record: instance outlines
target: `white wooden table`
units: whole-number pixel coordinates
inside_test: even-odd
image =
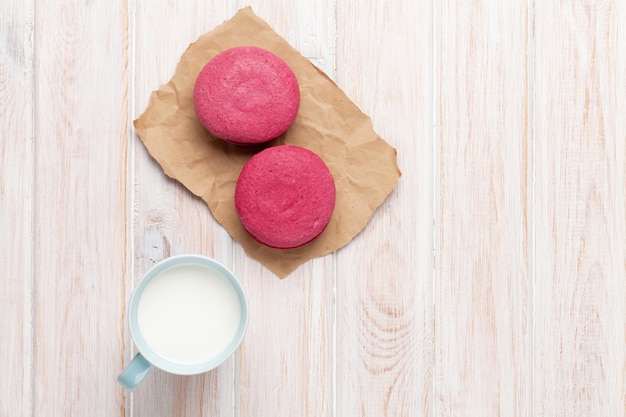
[[[626,181],[626,4],[622,1],[571,1],[303,0],[216,1],[212,0],[3,0],[0,6],[0,416],[547,416],[624,416],[626,412]],[[172,76],[176,63],[188,44],[247,5],[326,73],[371,117],[376,131],[397,149],[403,178],[361,234],[337,253],[307,263],[282,281],[248,257],[212,217],[206,205],[163,174],[135,134],[130,122],[145,110],[150,93]],[[166,256],[186,252],[200,253],[220,259],[240,276],[251,301],[250,329],[238,354],[217,370],[198,377],[178,377],[155,371],[136,392],[128,396],[114,380],[134,352],[124,317],[131,290],[147,267]]]

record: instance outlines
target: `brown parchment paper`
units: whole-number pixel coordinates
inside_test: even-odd
[[[257,260],[279,277],[284,277],[308,260],[328,254],[344,246],[363,229],[376,209],[392,191],[401,175],[396,160],[396,151],[374,132],[370,118],[359,110],[336,84],[274,31],[248,7],[239,11],[233,18],[198,38],[183,54],[171,80],[152,94],[147,110],[134,122],[136,131],[152,157],[160,164],[166,175],[177,180],[207,203],[214,217],[244,249],[247,255]],[[234,204],[234,191],[239,172],[250,157],[262,148],[247,148],[229,144],[211,136],[197,120],[193,103],[193,91],[196,77],[205,64],[218,53],[229,47],[251,45],[264,48],[284,59],[293,70],[299,82],[301,93],[301,102],[297,119],[285,134],[265,145],[292,144],[307,148],[317,153],[327,164],[336,181],[337,197],[333,215],[326,229],[316,240],[300,248],[285,250],[272,249],[260,244],[249,236],[239,221]]]

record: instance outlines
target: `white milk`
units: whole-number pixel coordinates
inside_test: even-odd
[[[186,364],[206,361],[214,357],[224,350],[236,335],[241,319],[241,306],[237,293],[228,280],[209,268],[198,265],[179,265],[164,271],[150,281],[144,290],[138,304],[138,323],[141,333],[148,344],[155,352],[172,361]]]

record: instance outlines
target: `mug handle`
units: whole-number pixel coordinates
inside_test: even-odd
[[[133,391],[147,376],[152,371],[153,367],[151,363],[147,361],[141,353],[137,353],[131,361],[120,374],[117,379],[122,386],[129,391]]]

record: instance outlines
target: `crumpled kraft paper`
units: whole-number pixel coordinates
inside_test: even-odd
[[[177,180],[207,203],[214,217],[244,249],[247,255],[257,260],[282,279],[305,261],[328,254],[344,246],[364,228],[376,209],[393,190],[401,174],[396,161],[396,151],[374,132],[370,118],[359,110],[337,85],[275,32],[248,7],[239,11],[233,18],[198,38],[183,54],[171,80],[152,94],[147,110],[134,122],[135,129],[152,157],[161,165],[166,175]],[[300,84],[301,100],[298,116],[293,124],[285,134],[265,145],[291,144],[307,148],[317,153],[327,164],[336,181],[337,197],[333,215],[325,231],[314,241],[300,248],[285,250],[272,249],[260,244],[249,236],[239,221],[234,204],[234,191],[239,172],[250,157],[262,148],[248,148],[226,143],[210,135],[196,118],[193,101],[193,91],[196,77],[205,64],[218,53],[228,48],[243,45],[263,47],[281,57],[293,70]]]

